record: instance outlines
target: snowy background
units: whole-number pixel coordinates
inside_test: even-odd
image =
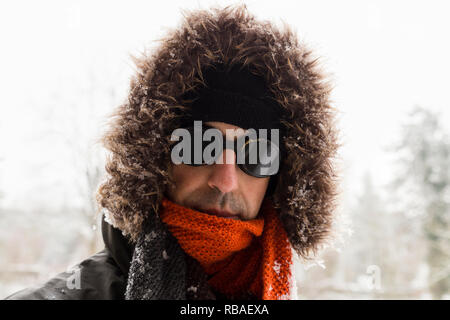
[[[448,99],[450,66],[449,22],[447,18],[450,4],[446,1],[244,1],[257,18],[270,20],[281,26],[283,21],[297,30],[300,40],[313,49],[334,81],[333,105],[341,112],[339,118],[343,145],[339,157],[342,180],[336,239],[314,262],[304,263],[298,270],[299,296],[303,299],[450,299],[450,111]],[[97,140],[105,126],[106,116],[126,98],[128,82],[135,69],[128,54],[138,54],[180,21],[182,8],[208,8],[214,1],[143,1],[1,1],[0,7],[0,298],[27,286],[42,282],[102,248],[99,226],[92,195],[102,178],[105,155]]]

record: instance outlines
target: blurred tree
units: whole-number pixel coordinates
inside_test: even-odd
[[[84,240],[89,255],[101,249],[102,242],[100,224],[101,217],[98,213],[95,195],[97,188],[104,173],[104,157],[98,139],[100,134],[101,122],[108,110],[112,110],[118,103],[117,84],[111,70],[107,72],[96,66],[87,70],[86,79],[80,93],[81,101],[70,100],[67,112],[72,115],[65,118],[67,125],[65,132],[65,140],[69,149],[71,150],[77,177],[74,183],[78,196],[83,200],[81,210],[85,224],[79,229],[80,237]]]
[[[67,176],[61,177],[67,190],[62,210],[71,210],[76,206],[77,211],[72,219],[73,230],[76,234],[66,247],[73,253],[73,260],[92,254],[101,249],[102,241],[100,226],[101,215],[99,215],[95,199],[95,192],[104,173],[104,156],[99,140],[108,114],[118,105],[121,98],[117,93],[121,79],[125,78],[122,71],[110,66],[101,63],[89,65],[80,73],[78,82],[71,79],[64,79],[53,93],[46,108],[46,123],[51,124],[42,133],[41,139],[48,139],[60,144],[60,151],[66,158]]]
[[[383,272],[383,278],[381,278],[384,284],[387,273],[386,268],[381,266],[383,262],[383,252],[386,247],[386,240],[389,230],[386,226],[385,211],[380,196],[374,187],[370,174],[366,172],[363,178],[363,187],[362,192],[357,199],[356,207],[352,211],[352,217],[354,232],[352,240],[354,252],[353,263],[359,264],[351,269],[360,270],[363,274],[368,266],[374,265],[379,266]],[[377,290],[370,290],[373,299],[377,296]],[[370,287],[366,287],[365,290],[369,291]],[[357,278],[354,274],[353,279]]]
[[[408,199],[406,209],[411,217],[415,217],[421,221],[423,235],[427,242],[427,260],[429,267],[429,287],[434,299],[440,299],[450,292],[450,140],[441,123],[439,115],[423,108],[416,106],[410,115],[407,123],[404,127],[399,143],[393,148],[398,156],[399,171],[391,187],[399,193],[403,192],[404,196]]]
[[[4,196],[1,189],[0,190],[0,203],[1,205],[1,200]],[[3,158],[0,158],[0,167],[1,169],[1,164],[3,160]],[[0,204],[0,215],[1,213],[1,209],[2,209]],[[1,174],[1,170],[0,172]]]

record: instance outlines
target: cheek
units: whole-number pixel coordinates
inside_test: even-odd
[[[269,178],[262,178],[246,177],[242,184],[241,193],[246,199],[247,204],[249,209],[247,214],[249,219],[253,219],[257,216],[269,183]]]
[[[172,166],[170,172],[172,176],[175,183],[175,189],[170,191],[171,197],[179,203],[183,203],[184,198],[200,187],[206,183],[206,175],[201,168],[188,166],[188,165],[181,164]]]
[[[264,178],[250,178],[253,180],[248,182],[247,186],[247,190],[251,190],[250,194],[253,194],[256,198],[260,198],[263,197],[265,192],[268,185],[268,179]]]

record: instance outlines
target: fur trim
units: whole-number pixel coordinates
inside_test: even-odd
[[[182,113],[190,112],[181,99],[182,95],[203,85],[201,69],[219,63],[248,66],[255,74],[264,76],[270,89],[284,110],[283,122],[287,136],[280,142],[284,148],[286,156],[282,160],[276,188],[272,196],[293,247],[300,256],[307,257],[311,250],[315,252],[321,243],[329,234],[337,194],[336,176],[331,162],[338,147],[335,123],[335,111],[329,104],[330,84],[318,66],[318,59],[312,58],[312,52],[298,42],[296,34],[286,25],[282,31],[267,21],[257,21],[243,5],[184,12],[183,22],[179,28],[170,31],[155,51],[134,59],[137,67],[137,74],[132,78],[128,100],[120,106],[112,116],[109,129],[103,137],[104,146],[112,153],[106,164],[108,179],[98,188],[97,199],[100,207],[106,209],[112,223],[135,242],[142,229],[143,221],[154,212],[158,212],[163,193],[172,182],[168,175],[170,134],[178,125]]]

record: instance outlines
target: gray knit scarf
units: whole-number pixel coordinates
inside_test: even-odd
[[[198,262],[186,254],[179,245],[177,241],[157,215],[153,215],[146,223],[145,231],[136,243],[129,271],[125,299],[130,300],[199,300],[217,299],[207,282],[207,276]]]

